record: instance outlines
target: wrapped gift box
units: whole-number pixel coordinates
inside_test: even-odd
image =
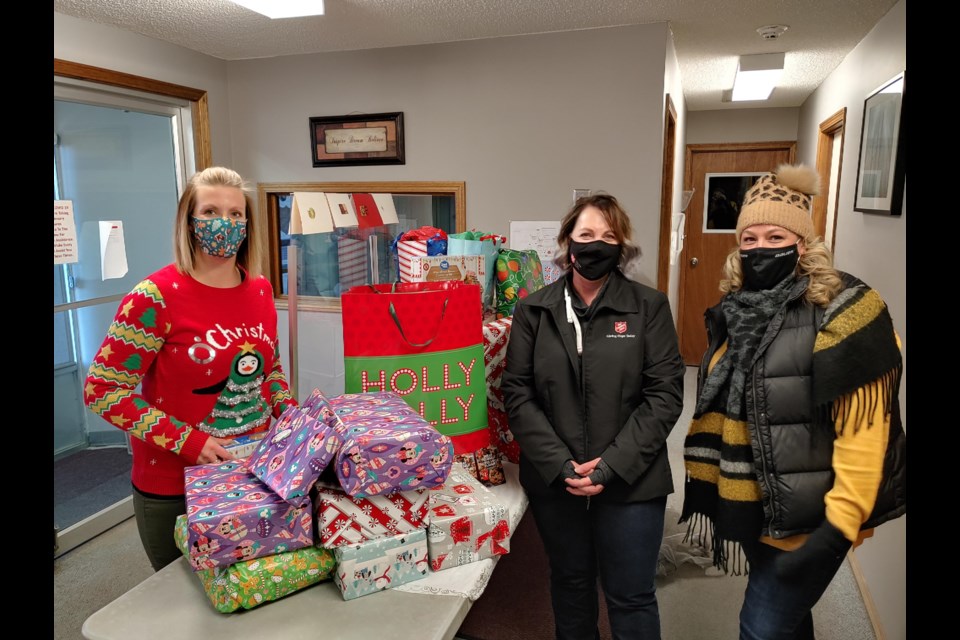
[[[345,545],[352,545],[375,539],[413,532],[426,526],[428,492],[424,489],[396,492],[391,494],[361,498],[350,497],[340,488],[322,487],[318,485],[314,503],[316,511],[317,528],[322,546],[329,548]]]
[[[342,422],[345,430],[342,446],[336,455],[335,469],[342,488],[352,497],[362,497],[439,486],[445,481],[452,463],[453,449],[450,439],[437,431],[398,395],[391,392],[344,394],[330,399],[330,404]]]
[[[442,255],[438,256],[420,256],[411,258],[410,265],[410,273],[401,275],[401,282],[427,282],[457,280],[469,284],[479,285],[479,294],[485,306],[490,306],[485,303],[491,296],[487,288],[488,284],[486,274],[486,258],[481,255]]]
[[[512,321],[512,317],[497,319],[488,319],[483,322],[482,327],[484,342],[484,357],[487,388],[488,420],[491,434],[490,440],[507,458],[510,462],[519,463],[519,447],[509,429],[501,385],[502,376],[505,369],[507,348]]]
[[[243,434],[230,438],[230,443],[223,447],[232,454],[237,459],[249,457],[257,448],[263,439],[267,435],[267,431],[263,431],[251,434]]]
[[[418,529],[412,532],[386,538],[382,538],[353,545],[339,546],[334,551],[337,566],[333,581],[340,587],[344,599],[348,600],[424,578],[428,570],[426,533],[424,529]]]
[[[344,236],[339,238],[337,245],[340,287],[344,290],[350,287],[364,284],[370,281],[367,266],[369,261],[368,256],[368,241],[361,238]]]
[[[477,470],[477,479],[486,486],[494,486],[504,484],[506,480],[502,462],[502,455],[499,449],[493,445],[476,450],[475,455],[475,462]]]
[[[295,506],[303,506],[309,503],[308,492],[340,446],[340,438],[328,424],[305,413],[298,407],[290,405],[271,426],[267,435],[249,459],[249,469],[278,495]]]
[[[227,566],[246,560],[284,552],[313,545],[312,509],[309,503],[303,507],[292,506],[274,493],[244,466],[241,461],[185,467],[185,487],[188,528],[188,560],[195,571]]]
[[[241,608],[248,609],[279,599],[284,596],[325,580],[331,579],[335,565],[334,553],[327,549],[310,546],[295,550],[237,563],[229,566],[203,570],[196,573],[209,599],[218,612],[229,613]],[[174,536],[177,546],[187,559],[191,559],[187,515],[182,515],[177,518]]]
[[[413,270],[412,259],[421,256],[425,257],[428,256],[428,248],[426,240],[401,240],[396,243],[397,247],[398,264],[399,278],[401,282],[408,282],[407,278],[412,277]]]
[[[454,465],[444,485],[430,491],[429,525],[427,531],[429,556],[432,570],[437,571],[508,553],[510,532],[507,508],[491,492],[459,465]]]
[[[333,429],[342,438],[346,431],[345,427],[340,419],[334,411],[327,397],[318,389],[314,389],[308,397],[300,405],[300,410],[315,419],[323,422]]]

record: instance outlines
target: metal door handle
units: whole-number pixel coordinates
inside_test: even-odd
[[[694,267],[697,266],[699,261],[698,258],[694,257],[690,259],[690,265]]]

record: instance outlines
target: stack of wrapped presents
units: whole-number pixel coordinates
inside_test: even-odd
[[[331,578],[347,600],[423,578],[429,573],[508,553],[510,531],[505,507],[472,473],[454,462],[452,443],[393,392],[345,394],[328,399],[316,390],[301,406],[288,408],[257,443],[250,457],[185,468],[186,514],[178,519],[175,534],[178,546],[200,580],[213,606],[221,612],[249,609]]]

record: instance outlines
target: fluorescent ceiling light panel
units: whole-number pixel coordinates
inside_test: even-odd
[[[232,0],[234,3],[273,19],[320,15],[324,15],[324,0]]]
[[[752,101],[768,99],[783,72],[785,53],[774,53],[772,54],[744,55],[739,57],[739,63],[731,99],[733,101]]]

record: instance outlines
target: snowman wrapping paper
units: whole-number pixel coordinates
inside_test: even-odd
[[[424,578],[428,571],[427,544],[424,528],[387,538],[381,538],[352,545],[340,546],[333,550],[337,565],[334,576],[334,581],[340,589],[344,599],[348,600]]]
[[[509,553],[510,530],[507,509],[486,487],[473,477],[459,464],[455,463],[444,485],[430,491],[430,500],[428,514],[427,540],[431,569],[438,571]]]
[[[246,560],[280,553],[313,545],[312,506],[308,503],[302,507],[291,505],[276,494],[247,469],[239,460],[220,463],[185,467],[184,471],[189,543],[188,560],[194,571],[227,566]]]
[[[323,581],[332,579],[335,563],[333,552],[327,549],[310,546],[295,550],[236,563],[229,566],[203,570],[195,573],[214,608],[221,613],[230,613],[241,608],[250,609],[275,600]],[[174,537],[178,547],[185,557],[190,558],[189,526],[186,515],[180,515],[176,522]]]

